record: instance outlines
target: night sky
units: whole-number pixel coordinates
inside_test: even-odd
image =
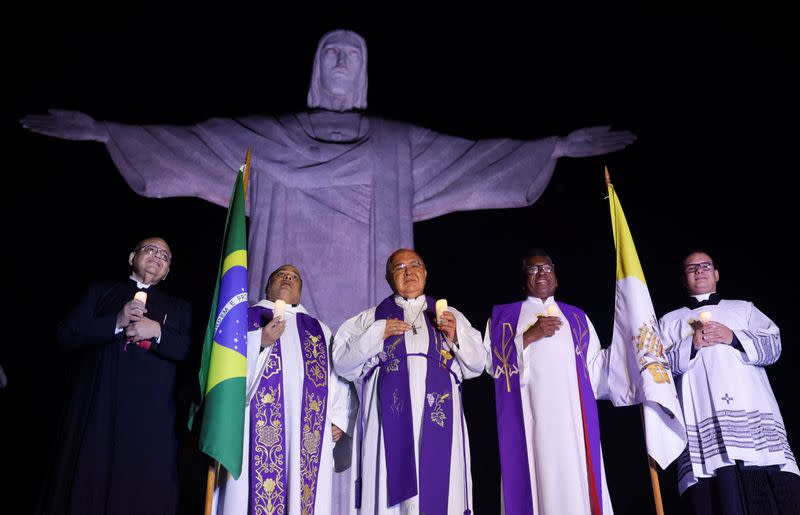
[[[226,209],[192,198],[146,199],[131,192],[100,143],[63,141],[25,132],[16,119],[54,107],[81,110],[98,119],[130,123],[189,124],[207,119],[259,113],[282,114],[304,109],[314,50],[322,33],[344,27],[362,33],[368,44],[369,113],[468,138],[504,137],[526,139],[566,134],[581,127],[604,125],[636,132],[638,141],[619,153],[592,158],[559,160],[552,182],[539,200],[529,208],[455,213],[415,224],[415,246],[429,267],[428,293],[460,309],[482,332],[492,305],[521,299],[518,275],[520,256],[531,246],[549,248],[558,269],[558,299],[583,307],[606,344],[612,333],[615,259],[602,167],[607,164],[631,228],[658,316],[681,305],[685,297],[680,281],[680,260],[689,248],[706,248],[719,264],[721,296],[752,301],[782,328],[783,355],[767,372],[782,410],[793,451],[800,452],[800,416],[797,412],[798,331],[794,248],[798,243],[793,189],[789,185],[797,171],[797,55],[786,12],[667,13],[647,14],[636,9],[605,11],[574,6],[525,12],[493,6],[465,14],[466,20],[396,10],[400,4],[387,4],[387,15],[349,15],[342,6],[329,6],[331,15],[290,14],[225,7],[190,12],[148,11],[140,5],[93,22],[86,11],[43,12],[39,6],[6,18],[2,37],[4,97],[2,118],[5,189],[7,311],[11,311],[0,359],[10,383],[0,394],[4,491],[17,494],[0,499],[0,513],[13,501],[29,511],[50,458],[66,389],[64,359],[55,348],[55,327],[90,281],[119,279],[128,275],[127,255],[138,239],[158,233],[171,244],[175,260],[166,287],[192,301],[196,340],[192,358],[181,368],[180,409],[195,395],[198,359],[216,275]],[[652,513],[653,509],[638,407],[615,408],[603,400],[599,405],[607,478],[616,514]],[[499,477],[492,383],[486,374],[463,385],[472,449],[475,514],[495,513],[499,502]],[[196,513],[202,507],[205,470],[193,436],[182,430],[183,509]],[[660,475],[666,513],[676,513],[677,490],[673,465]]]

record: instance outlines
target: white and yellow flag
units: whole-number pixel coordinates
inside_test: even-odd
[[[614,328],[610,351],[609,384],[611,392],[625,392],[620,395],[611,395],[615,405],[642,404],[645,436],[648,453],[663,469],[675,460],[685,447],[687,440],[684,421],[672,375],[664,351],[650,295],[627,222],[606,168],[605,172],[616,253],[616,284]]]

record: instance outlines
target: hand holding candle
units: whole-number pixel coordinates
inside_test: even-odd
[[[147,298],[147,293],[144,291],[137,291],[134,296],[134,299],[140,301],[144,304],[146,304]]]
[[[285,301],[281,299],[277,299],[274,303],[274,319],[278,320],[282,320],[284,317],[286,306]]]
[[[446,299],[440,299],[436,301],[435,310],[436,308],[436,316],[437,322],[441,322],[442,313],[447,310],[448,304]]]

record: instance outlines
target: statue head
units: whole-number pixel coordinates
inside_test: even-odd
[[[367,84],[367,50],[365,40],[355,32],[344,30],[337,30],[326,33],[320,40],[315,56],[307,101],[309,108],[319,108],[338,111],[344,111],[356,108],[361,109],[366,108]]]

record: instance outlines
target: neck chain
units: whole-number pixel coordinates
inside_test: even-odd
[[[417,331],[416,322],[420,315],[425,309],[426,305],[426,300],[422,300],[422,305],[417,314],[412,321],[410,325],[412,326],[412,331],[414,335],[418,334]]]

